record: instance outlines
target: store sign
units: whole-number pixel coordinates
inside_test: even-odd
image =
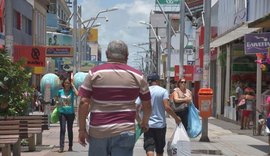
[[[14,61],[19,61],[21,58],[25,60],[26,66],[33,67],[45,67],[45,49],[47,48],[40,46],[32,46],[18,45],[14,45]]]
[[[183,74],[186,80],[189,81],[193,81],[193,79],[194,69],[192,65],[186,65],[182,66],[184,67],[184,73]]]
[[[158,0],[159,3],[162,4],[178,4],[179,5],[180,4],[180,0]],[[156,3],[157,4],[157,0]]]
[[[179,74],[180,70],[179,69],[179,65],[175,65],[174,70],[175,74],[174,72],[174,81],[178,81],[179,79]]]
[[[245,40],[245,54],[250,54],[263,53],[267,53],[268,51],[268,47],[270,47],[270,33],[254,33],[250,34],[246,34],[244,38]]]
[[[183,65],[184,70],[183,73],[184,78],[188,81],[193,81],[194,70],[193,66],[189,65]],[[175,77],[174,75],[174,80],[177,81],[179,80],[180,72],[181,69],[180,69],[179,65],[175,65],[174,69],[175,71],[175,75],[174,73]]]
[[[65,46],[67,47],[61,46],[47,46],[46,53],[46,57],[73,57],[73,48],[70,46]]]

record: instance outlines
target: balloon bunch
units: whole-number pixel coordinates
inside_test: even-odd
[[[270,56],[269,58],[268,54],[258,53],[256,53],[257,59],[255,62],[259,64],[262,71],[266,71],[267,70],[267,66],[270,65]]]

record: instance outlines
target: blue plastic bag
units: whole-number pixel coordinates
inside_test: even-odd
[[[193,103],[192,103],[190,104],[189,104],[188,121],[188,126],[187,131],[188,135],[190,138],[194,138],[201,134],[202,129],[202,125],[199,117],[199,110],[195,107]]]

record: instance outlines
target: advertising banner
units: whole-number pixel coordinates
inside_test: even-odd
[[[158,0],[158,2],[156,0],[156,4],[159,2],[161,4],[178,4],[178,6],[181,0]]]
[[[97,42],[98,40],[98,29],[97,28],[94,28],[90,29],[90,32],[87,38],[87,41],[90,42]]]
[[[73,57],[73,47],[69,46],[47,46],[46,53],[46,57]]]
[[[193,81],[194,69],[192,65],[183,65],[184,70],[183,73],[184,78],[188,81]],[[175,65],[174,70],[175,70],[174,79],[176,81],[180,80],[179,79],[180,74],[179,74],[181,69],[180,69],[179,65]]]
[[[18,45],[14,45],[14,61],[18,61],[22,58],[25,59],[26,66],[33,67],[45,67],[45,49],[47,48],[40,46],[32,46]]]
[[[182,66],[184,67],[184,73],[183,74],[186,80],[189,81],[193,81],[193,77],[194,71],[193,65],[186,65]]]
[[[268,32],[266,33],[255,33],[247,34],[244,36],[245,44],[245,54],[250,54],[263,53],[267,53],[268,51],[268,47],[270,47],[270,33]]]
[[[55,32],[46,32],[46,36],[47,40],[46,39],[46,44],[50,46],[72,46],[73,44],[73,42],[72,35],[59,33]]]
[[[179,69],[179,65],[175,65],[174,69],[175,71],[174,77],[174,81],[178,81],[179,79],[179,74],[180,70]]]

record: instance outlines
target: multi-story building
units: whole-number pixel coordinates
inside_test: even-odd
[[[245,46],[247,41],[245,40],[247,35],[256,36],[264,32],[269,31],[269,27],[249,26],[252,21],[261,19],[270,12],[270,2],[266,0],[263,0],[257,3],[255,1],[249,0],[223,1],[221,0],[214,4],[213,4],[211,12],[212,20],[211,22],[213,26],[217,27],[217,37],[211,41],[210,46],[212,48],[217,48],[217,54],[215,58],[210,61],[210,86],[214,91],[213,107],[215,107],[213,111],[216,115],[221,116],[234,120],[238,120],[236,108],[236,103],[234,102],[235,90],[238,81],[242,81],[248,86],[252,87],[256,92],[256,109],[262,103],[261,94],[266,88],[266,82],[270,80],[268,71],[262,72],[256,62],[256,51],[248,51]],[[269,37],[270,34],[266,33]]]
[[[23,57],[25,60],[26,66],[33,68],[33,78],[31,83],[35,85],[39,83],[35,76],[40,74],[43,72],[39,72],[45,67],[45,25],[47,5],[49,4],[49,0],[8,0],[0,0],[1,15],[0,19],[1,23],[0,24],[1,44],[4,44],[6,49],[13,58],[15,62]]]
[[[47,48],[46,55],[47,65],[46,72],[58,73],[58,75],[67,76],[67,71],[72,71],[72,66],[73,62],[72,62],[74,54],[73,53],[73,42],[72,29],[70,25],[71,16],[72,14],[68,5],[72,2],[65,0],[50,0],[50,2],[48,6],[46,26],[46,42]]]

